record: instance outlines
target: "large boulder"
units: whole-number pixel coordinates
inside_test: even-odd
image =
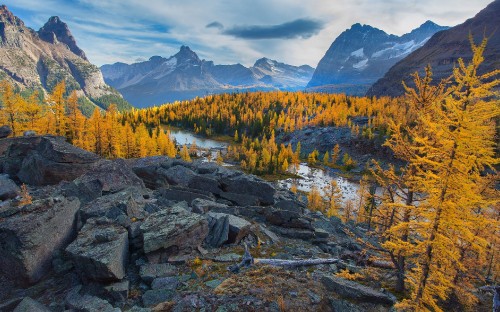
[[[212,202],[216,198],[210,193],[202,190],[198,190],[186,188],[178,186],[170,186],[171,187],[158,189],[156,194],[158,198],[164,200],[177,201],[184,201],[191,205],[194,200],[198,199],[211,200]]]
[[[66,306],[70,311],[87,312],[97,312],[95,311],[104,312],[121,312],[121,309],[113,307],[109,302],[98,297],[87,294],[80,294],[82,286],[77,286],[68,293],[66,297]]]
[[[84,280],[91,280],[103,282],[117,281],[123,279],[126,273],[125,267],[128,260],[128,232],[125,228],[113,224],[105,219],[89,219],[78,235],[77,239],[66,248],[66,252],[70,255],[79,273]]]
[[[5,125],[0,127],[0,139],[8,137],[12,132],[12,130],[9,126]]]
[[[52,257],[57,249],[64,248],[76,235],[76,215],[80,207],[80,201],[76,198],[55,197],[37,201],[20,209],[18,213],[12,215],[0,221],[0,268],[6,276],[23,285],[34,283],[40,280],[50,269]]]
[[[253,196],[258,200],[258,204],[263,205],[270,205],[274,203],[274,196],[276,193],[276,189],[269,183],[265,181],[250,175],[239,175],[229,179],[222,180],[222,187],[225,192],[229,193],[238,194],[242,194],[248,196]]]
[[[381,292],[355,282],[331,275],[324,275],[321,279],[321,281],[326,288],[342,297],[362,302],[366,302],[380,304],[392,305],[396,302],[396,298],[393,295]]]
[[[174,185],[178,185],[186,187],[194,176],[196,175],[192,170],[184,166],[178,165],[171,167],[164,172],[165,175],[169,184]]]
[[[0,151],[2,172],[8,174],[12,177],[17,177],[17,174],[21,168],[24,158],[33,151],[34,151],[42,139],[39,135],[35,137],[18,137],[8,138],[0,140]]]
[[[174,206],[149,215],[140,227],[143,233],[144,251],[151,263],[159,263],[166,262],[170,256],[182,254],[187,254],[197,249],[208,234],[208,223],[204,217],[198,214],[191,213],[178,206]]]
[[[36,149],[30,152],[24,159],[17,176],[23,183],[34,185],[51,185],[56,184],[62,181],[71,181],[88,171],[93,163],[99,159],[97,155],[74,146],[68,143],[61,137],[52,137],[48,136],[42,138]]]
[[[25,297],[13,311],[14,312],[49,312],[52,310],[50,310],[40,303],[28,297]]]
[[[167,180],[166,169],[161,165],[166,162],[169,158],[165,156],[153,156],[149,157],[127,160],[127,161],[135,174],[142,179],[146,186],[151,189],[155,189],[170,185]]]
[[[228,229],[227,238],[227,243],[239,243],[241,240],[243,238],[250,233],[251,227],[251,223],[239,217],[230,214],[211,212],[209,212],[208,215],[209,222],[210,224],[212,219],[219,220],[227,220]]]
[[[4,174],[0,174],[0,200],[5,200],[15,198],[20,193],[20,189],[15,182],[10,179],[8,175]]]

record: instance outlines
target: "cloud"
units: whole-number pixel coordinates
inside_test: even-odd
[[[293,21],[281,24],[264,26],[262,25],[236,26],[223,32],[225,34],[244,39],[280,39],[309,38],[318,33],[323,27],[323,23],[319,21],[310,19],[298,19]]]
[[[223,24],[222,24],[219,22],[215,21],[210,23],[205,26],[207,28],[216,28],[220,30],[222,30],[224,28]]]

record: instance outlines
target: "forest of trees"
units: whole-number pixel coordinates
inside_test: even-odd
[[[358,200],[343,203],[340,189],[334,181],[321,190],[314,186],[307,196],[309,209],[322,211],[325,215],[363,224],[369,234],[378,238],[387,260],[394,264],[397,279],[394,288],[402,297],[396,308],[405,311],[441,311],[450,301],[459,302],[463,307],[472,309],[477,302],[474,291],[478,285],[498,283],[500,268],[498,259],[500,208],[500,192],[498,188],[498,124],[500,110],[498,70],[480,76],[477,69],[483,61],[484,41],[479,45],[471,44],[475,55],[468,64],[460,60],[451,77],[439,83],[432,83],[432,70],[429,66],[423,76],[414,75],[415,87],[406,87],[406,96],[399,98],[371,98],[340,95],[296,92],[252,92],[214,95],[189,101],[120,113],[112,103],[105,112],[96,108],[88,119],[80,112],[77,92],[67,94],[64,81],[57,84],[49,95],[16,93],[8,83],[0,82],[0,124],[10,126],[14,136],[22,135],[24,130],[33,130],[37,133],[65,136],[72,144],[108,158],[126,158],[156,155],[179,156],[188,161],[195,153],[186,146],[176,146],[165,127],[169,125],[189,129],[206,136],[231,135],[233,143],[227,150],[226,159],[239,163],[243,169],[253,173],[270,173],[283,172],[305,159],[312,164],[352,166],[354,161],[337,146],[321,156],[317,151],[302,156],[300,143],[294,148],[277,143],[276,136],[309,126],[350,126],[352,133],[370,140],[375,136],[386,139],[385,144],[406,165],[399,167],[382,165],[374,160],[370,167],[370,176],[364,176],[360,183]],[[352,120],[357,117],[368,117],[368,124],[361,129]],[[222,155],[218,153],[215,161],[222,162]],[[375,192],[377,186],[383,191]]]

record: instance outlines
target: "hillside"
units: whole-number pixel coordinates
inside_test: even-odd
[[[449,77],[452,73],[453,69],[457,64],[457,60],[461,58],[467,61],[472,58],[472,52],[468,34],[472,34],[476,43],[479,43],[485,34],[489,38],[487,47],[484,54],[485,61],[479,69],[481,73],[495,69],[500,69],[500,33],[498,29],[500,22],[500,0],[496,0],[489,5],[474,17],[461,24],[436,34],[424,45],[393,66],[386,74],[371,87],[367,93],[368,96],[376,95],[379,96],[385,95],[398,96],[404,93],[402,82],[412,85],[412,81],[411,74],[417,71],[421,73],[427,64],[431,64],[435,81],[439,81],[444,78]]]
[[[56,84],[61,80],[65,80],[68,92],[76,90],[81,98],[80,102],[83,110],[87,112],[97,106],[105,109],[111,102],[117,103],[121,110],[132,108],[118,92],[105,83],[99,68],[89,62],[84,53],[78,46],[67,25],[56,16],[50,18],[46,24],[38,31],[26,27],[23,21],[11,13],[3,4],[0,8],[0,79],[6,79],[21,89],[40,90],[45,94],[50,93]]]

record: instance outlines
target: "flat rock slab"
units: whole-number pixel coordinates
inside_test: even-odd
[[[0,268],[6,276],[23,285],[37,282],[50,270],[52,257],[57,249],[64,248],[76,234],[75,218],[80,206],[79,200],[75,198],[56,197],[38,201],[24,207],[19,212],[8,217],[0,222]]]
[[[93,296],[88,294],[80,294],[81,286],[77,286],[69,292],[66,298],[66,306],[70,311],[87,312],[97,312],[95,311],[104,312],[121,312],[121,309],[113,307],[109,302],[98,297]]]
[[[13,311],[14,312],[49,312],[52,310],[50,310],[40,303],[28,297],[25,297],[20,303]]]
[[[169,301],[175,296],[175,292],[171,290],[165,289],[155,289],[153,290],[149,290],[144,293],[142,297],[143,305],[146,307],[153,307],[161,303]]]
[[[20,189],[15,182],[10,179],[8,175],[4,174],[0,174],[0,200],[5,200],[15,198],[20,193]]]
[[[176,266],[167,263],[155,264],[148,263],[140,267],[140,271],[139,273],[142,279],[147,283],[151,283],[154,279],[164,277],[169,277],[174,276],[178,274],[178,270]]]
[[[229,243],[239,243],[241,239],[250,233],[251,223],[242,218],[230,214],[211,212],[208,213],[209,218],[213,218],[217,220],[227,218],[229,227],[228,240]]]
[[[362,285],[358,283],[334,276],[328,276],[326,275],[321,278],[321,282],[324,284],[327,289],[338,294],[340,297],[366,302],[380,304],[385,304],[390,305],[394,304],[396,300],[394,296],[386,294],[366,286]]]
[[[169,256],[174,256],[180,254],[187,254],[198,248],[208,234],[208,223],[204,217],[198,214],[189,212],[178,206],[173,206],[149,215],[139,228],[143,231],[144,251],[150,262],[155,263],[167,262]]]
[[[115,281],[123,279],[126,273],[125,265],[128,259],[128,231],[124,228],[120,226],[94,219],[89,219],[78,235],[77,239],[68,246],[66,250],[70,255],[80,275],[86,280],[92,280],[104,282]]]

